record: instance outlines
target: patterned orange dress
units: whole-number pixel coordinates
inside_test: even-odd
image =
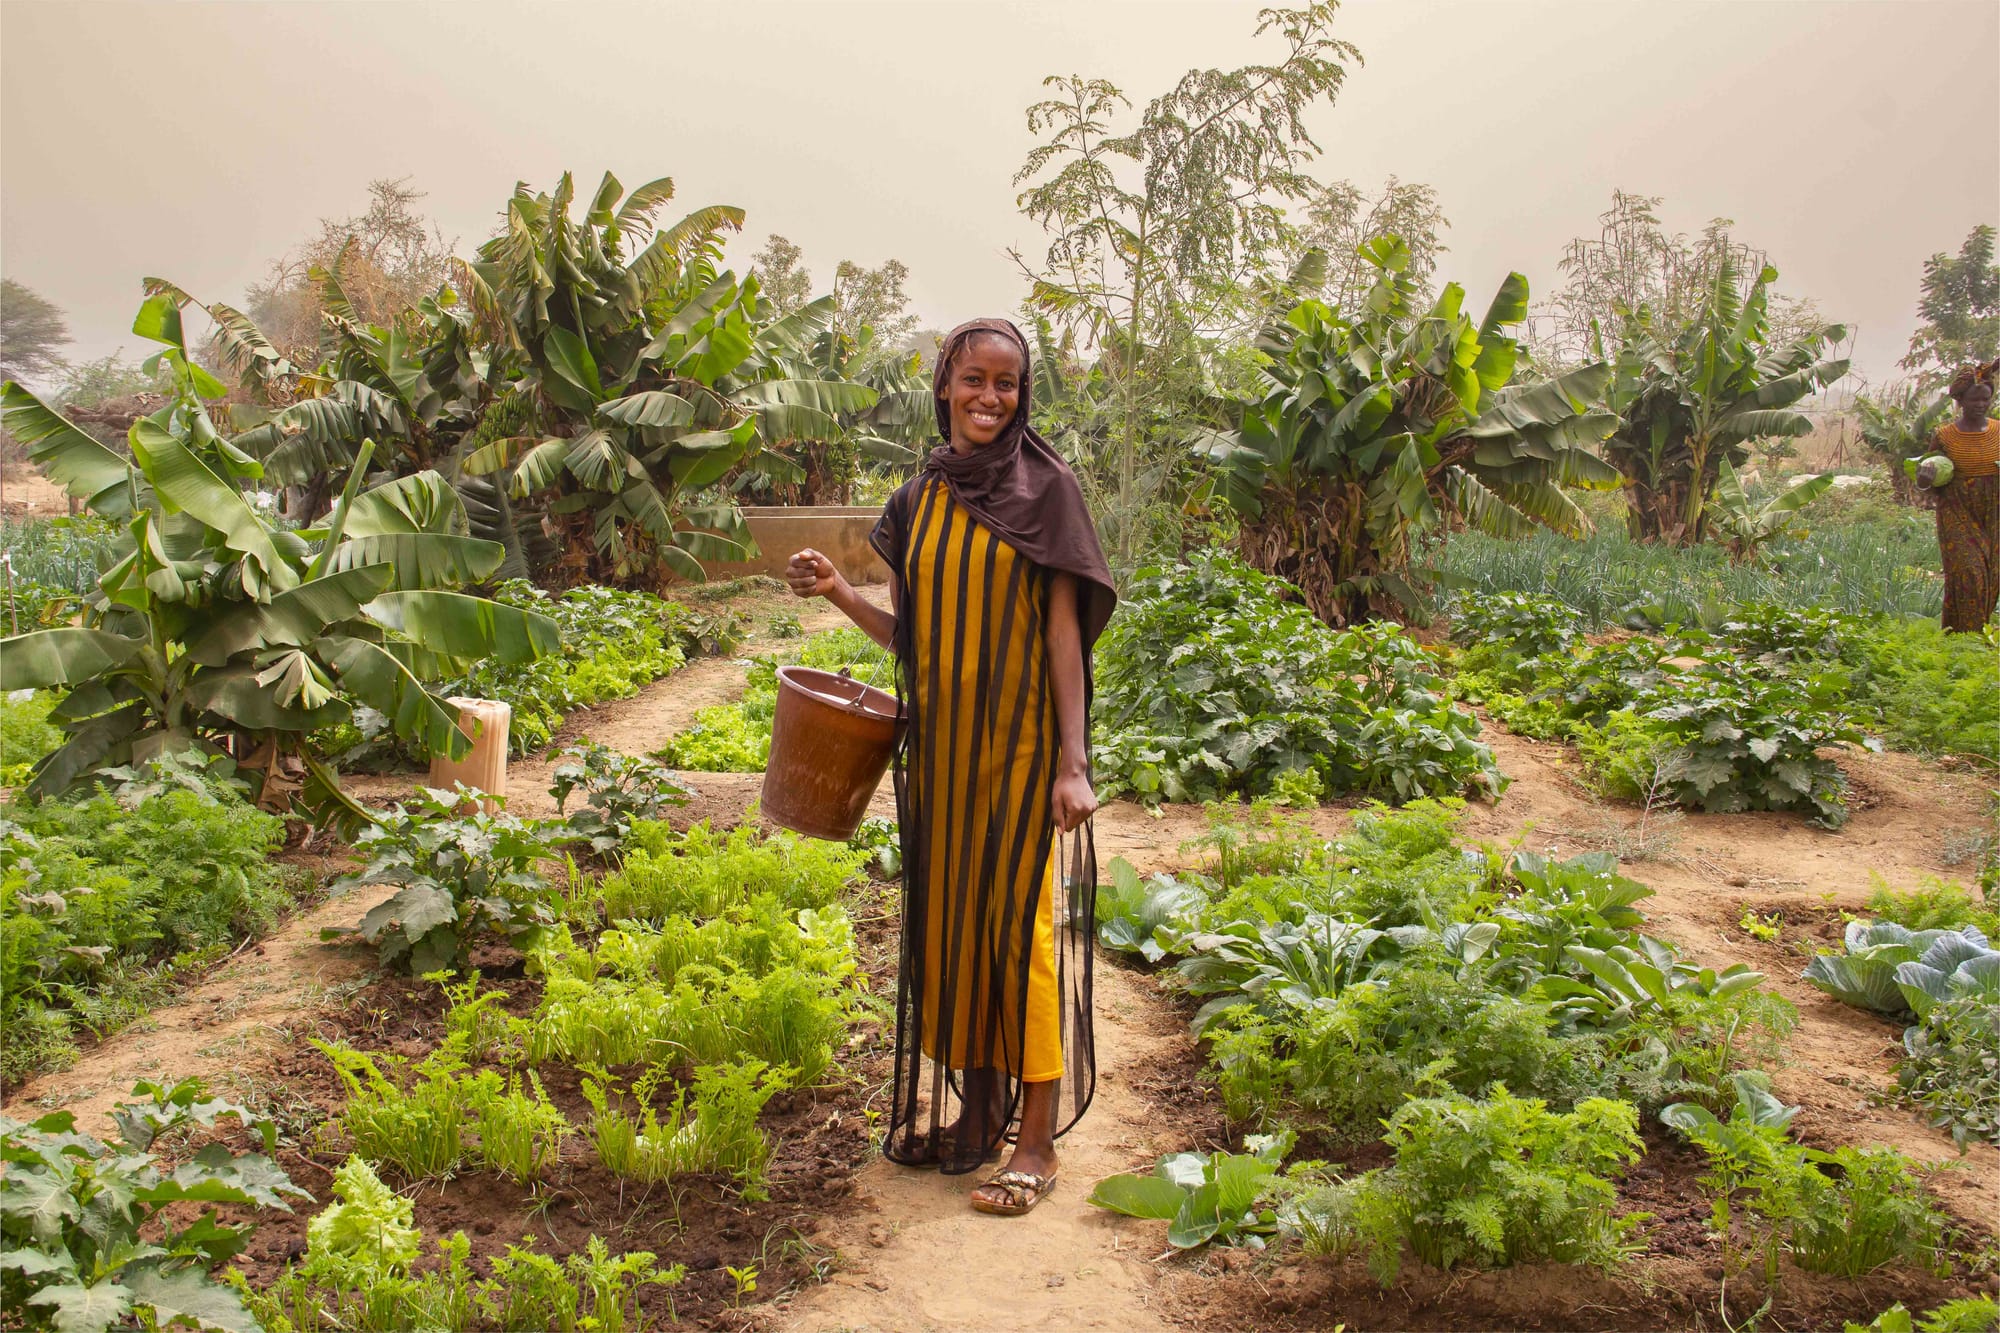
[[[1981,432],[1967,432],[1952,422],[1937,429],[1935,446],[1953,461],[1954,479],[1937,493],[1936,522],[1945,582],[1942,623],[1947,632],[1978,632],[1990,621],[2000,596],[2000,422],[1989,421]]]

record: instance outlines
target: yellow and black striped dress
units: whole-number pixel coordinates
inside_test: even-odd
[[[899,558],[898,666],[908,728],[896,772],[904,857],[903,967],[899,981],[897,1077],[887,1152],[895,1160],[971,1171],[1014,1116],[1021,1083],[1070,1078],[1062,1091],[1073,1112],[1058,1123],[1074,1123],[1093,1088],[1088,1009],[1090,921],[1070,900],[1075,880],[1058,872],[1058,839],[1049,797],[1061,748],[1045,638],[1051,576],[977,522],[935,474],[899,490],[885,511]],[[1005,1119],[990,1116],[983,1104],[958,1108],[965,1071],[994,1071],[1007,1103]]]

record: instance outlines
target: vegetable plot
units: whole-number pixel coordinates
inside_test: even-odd
[[[1141,571],[1097,649],[1094,762],[1102,797],[1129,795],[1149,803],[1291,793],[1309,801],[1321,793],[1361,793],[1398,801],[1472,793],[1496,797],[1505,785],[1470,713],[1446,703],[1429,657],[1395,625],[1374,624],[1332,631],[1291,598],[1289,586],[1223,555],[1199,553],[1185,563]]]

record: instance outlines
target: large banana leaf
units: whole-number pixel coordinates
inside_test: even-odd
[[[216,531],[223,545],[245,556],[242,566],[244,590],[258,601],[297,584],[300,573],[278,552],[265,521],[251,509],[239,491],[216,475],[177,438],[152,419],[135,421],[129,436],[135,457],[167,510],[188,513]]]
[[[268,604],[244,603],[188,645],[187,658],[198,664],[219,668],[238,652],[281,645],[306,646],[326,633],[328,627],[344,623],[359,614],[362,605],[391,587],[397,570],[391,563],[376,563],[333,571],[273,597]]]
[[[491,656],[512,663],[530,661],[560,649],[560,634],[555,622],[548,617],[502,603],[458,593],[425,590],[383,593],[360,609],[371,620],[447,657],[472,659]]]
[[[398,736],[422,745],[431,754],[458,760],[470,752],[471,743],[457,725],[457,709],[432,695],[397,658],[376,644],[347,636],[330,636],[316,642],[313,650],[335,670],[347,690],[357,699],[387,716]]]
[[[92,511],[115,521],[129,517],[133,511],[132,492],[136,476],[130,463],[42,403],[33,393],[11,379],[0,386],[0,427],[26,447],[30,459],[50,480],[64,487],[72,498],[84,500]]]
[[[599,416],[621,425],[632,427],[670,428],[690,423],[695,417],[695,406],[680,395],[660,390],[651,390],[604,402],[596,409]]]
[[[385,565],[394,569],[394,587],[406,590],[445,588],[480,583],[499,571],[506,553],[502,543],[473,537],[424,533],[387,533],[345,540],[333,551],[328,567],[331,572]]]
[[[152,714],[144,700],[133,700],[67,727],[67,742],[36,765],[30,787],[35,793],[45,795],[63,792],[91,772],[130,760],[134,739],[140,735]]]
[[[0,692],[34,688],[81,685],[108,670],[128,662],[144,647],[143,641],[96,629],[65,626],[0,639]]]
[[[293,707],[280,702],[285,693],[260,677],[262,669],[254,663],[242,663],[219,670],[203,671],[190,680],[185,692],[186,701],[194,707],[224,717],[247,730],[309,731],[341,722],[349,716],[349,706],[337,700],[314,707]]]
[[[470,530],[460,497],[446,479],[435,470],[428,470],[378,485],[356,497],[348,511],[343,533],[347,538],[403,533],[464,535]]]

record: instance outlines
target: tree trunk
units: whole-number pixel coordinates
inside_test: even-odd
[[[1241,524],[1238,547],[1246,563],[1261,571],[1287,580],[1299,590],[1307,607],[1326,624],[1339,629],[1379,612],[1372,598],[1352,587],[1352,579],[1382,571],[1383,556],[1371,546],[1364,527],[1366,491],[1351,485],[1330,484],[1299,492],[1270,487],[1262,493],[1263,511],[1257,519]]]

